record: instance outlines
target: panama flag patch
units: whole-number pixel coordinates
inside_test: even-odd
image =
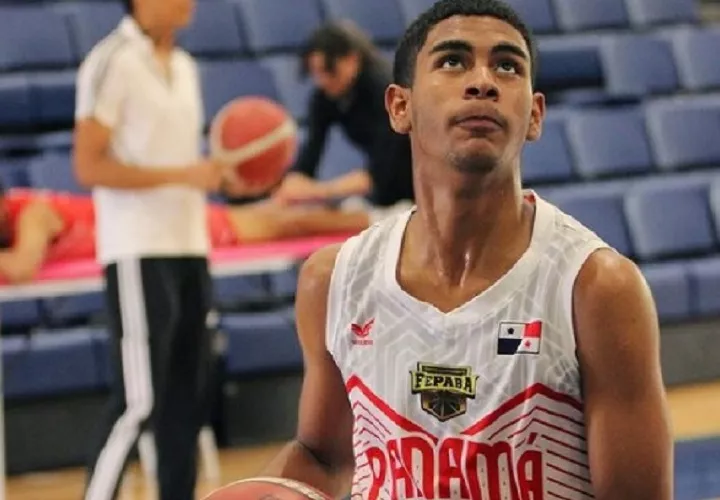
[[[497,353],[499,355],[532,354],[538,354],[540,351],[540,347],[542,335],[542,321],[534,321],[529,323],[511,322],[501,322],[499,328],[498,334]]]

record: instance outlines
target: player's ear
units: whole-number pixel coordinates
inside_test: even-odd
[[[408,134],[411,128],[410,117],[411,115],[410,110],[409,89],[394,84],[390,84],[386,90],[385,95],[385,106],[388,113],[391,125],[394,131],[401,134]]]
[[[529,126],[526,139],[529,143],[537,140],[540,138],[542,131],[542,126],[546,112],[545,96],[542,93],[536,92],[533,95],[533,101]]]

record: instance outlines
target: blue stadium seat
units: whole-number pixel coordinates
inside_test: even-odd
[[[612,96],[638,98],[655,94],[669,94],[679,89],[679,80],[671,45],[664,37],[651,35],[633,33],[606,37],[601,43],[600,51],[606,90]]]
[[[420,15],[435,4],[437,0],[398,0],[400,11],[402,15],[404,25],[407,27]]]
[[[272,274],[270,277],[273,295],[281,299],[286,298],[294,297],[297,289],[298,269],[294,268],[289,270]]]
[[[534,34],[543,34],[556,32],[558,29],[558,25],[555,14],[555,9],[550,0],[507,0],[507,3],[513,7],[530,27]]]
[[[17,301],[7,302],[0,304],[0,321],[3,328],[10,329],[23,329],[36,326],[42,322],[43,318],[43,314],[41,308],[41,304],[39,300],[19,300]]]
[[[233,0],[237,5],[244,23],[249,47],[253,52],[261,52],[296,49],[302,46],[310,35],[322,22],[322,15],[320,11],[318,0],[293,0],[293,7],[288,9],[287,0]]]
[[[16,340],[2,347],[6,357],[6,396],[11,397],[34,396],[48,396],[70,392],[95,389],[99,386],[98,367],[93,345],[93,334],[88,330],[80,329],[76,330],[44,330],[36,332],[22,340]]]
[[[632,257],[634,253],[631,243],[623,207],[623,198],[626,187],[624,183],[599,183],[577,186],[570,186],[556,189],[547,195],[547,199],[563,211],[576,219],[625,256]]]
[[[4,397],[9,399],[23,396],[25,391],[26,380],[24,380],[26,373],[24,363],[27,356],[29,339],[24,335],[5,335],[2,339],[2,366],[3,388]]]
[[[225,315],[221,320],[220,328],[227,338],[226,363],[228,372],[233,375],[298,369],[303,367],[302,355],[295,331],[292,309],[285,309],[266,313],[241,314]]]
[[[399,6],[395,1],[381,0],[322,0],[326,16],[331,19],[339,20],[350,19],[369,35],[375,42],[380,43],[394,42],[400,38],[404,29],[404,21]]]
[[[0,114],[0,129],[7,129],[19,126],[24,127],[30,125],[34,116],[34,109],[30,91],[30,86],[26,75],[18,74],[0,75],[0,108],[2,111]]]
[[[564,31],[583,31],[616,28],[616,29],[629,27],[629,19],[624,0],[554,0],[555,13],[559,27]]]
[[[720,166],[720,105],[708,106],[681,99],[669,99],[649,103],[646,107],[646,121],[657,165],[662,169],[669,170],[700,166]]]
[[[588,179],[621,174],[636,174],[648,172],[652,169],[652,155],[645,128],[645,122],[640,108],[631,107],[578,110],[568,114],[566,127],[568,139],[575,161],[575,168],[581,176]]]
[[[15,69],[30,69],[68,66],[75,62],[75,58],[73,54],[69,30],[62,15],[43,4],[32,4],[28,5],[0,6],[0,72]]]
[[[39,189],[46,189],[74,193],[89,193],[88,190],[80,186],[76,180],[70,156],[66,154],[50,152],[45,154],[39,155],[31,159],[28,166],[30,183],[32,187]]]
[[[178,38],[178,44],[196,56],[220,56],[224,55],[237,56],[247,47],[245,41],[241,34],[242,30],[234,5],[223,0],[198,2],[192,22],[188,27],[181,32]]]
[[[646,264],[641,267],[642,272],[645,277],[654,298],[660,322],[670,322],[683,320],[691,317],[691,290],[689,278],[682,263],[663,263],[659,264]]]
[[[105,310],[105,301],[104,294],[100,292],[92,292],[76,295],[72,295],[50,298],[44,300],[44,309],[46,313],[48,323],[52,326],[62,326],[79,322],[86,322],[102,315]]]
[[[715,222],[716,234],[720,235],[720,175],[718,177],[710,182],[709,192],[710,204],[711,209],[714,221]]]
[[[651,27],[666,24],[695,23],[699,18],[696,2],[695,0],[625,0],[630,18],[633,25],[637,27]]]
[[[682,440],[675,443],[674,449],[675,477],[675,493],[674,500],[716,499],[720,494],[720,454],[718,450],[720,443],[720,438],[714,437],[699,438]],[[699,345],[700,350],[705,346]]]
[[[33,137],[33,144],[36,150],[40,152],[47,151],[53,151],[62,152],[68,154],[72,147],[73,137],[72,130],[60,130],[45,133],[37,134]]]
[[[691,303],[693,308],[692,312],[694,316],[716,317],[720,317],[720,257],[715,257],[688,262],[687,267],[690,280],[692,295]]]
[[[249,303],[257,303],[271,300],[272,296],[270,288],[271,286],[269,279],[266,275],[249,275],[247,276],[238,276],[216,277],[213,279],[215,302],[216,306],[222,310],[230,310],[240,308]]]
[[[65,71],[53,72],[32,73],[28,75],[31,96],[36,112],[35,123],[42,125],[72,125],[74,117],[76,81],[76,70],[66,70]]]
[[[544,122],[542,136],[538,141],[526,144],[522,154],[521,170],[524,183],[530,184],[546,182],[568,181],[574,176],[572,161],[566,135],[564,116],[557,117],[549,115]]]
[[[64,15],[67,20],[76,52],[75,56],[78,62],[86,56],[95,45],[117,27],[124,14],[123,8],[119,2],[109,1],[79,0],[53,3],[53,8]]]
[[[551,0],[507,0],[507,3],[513,7],[530,27],[534,34],[538,35],[541,34],[553,33],[557,31],[557,25]],[[399,0],[400,9],[402,13],[405,25],[407,26],[421,14],[432,6],[438,0]]]
[[[601,64],[599,50],[601,38],[595,35],[564,35],[560,36],[542,37],[538,39],[538,62],[537,83],[540,88],[558,89],[591,86],[601,86],[604,80],[603,69]]]
[[[236,98],[244,96],[263,96],[279,102],[280,100],[275,82],[271,71],[254,60],[247,60],[233,59],[231,60],[204,60],[199,63],[204,101],[206,122],[209,123],[218,111],[226,104]]]
[[[15,187],[27,187],[29,184],[28,168],[27,164],[28,162],[26,158],[3,158],[0,153],[0,182],[3,188],[7,189]],[[3,319],[0,314],[0,325],[2,325]]]
[[[294,55],[275,55],[258,59],[262,65],[269,69],[273,75],[281,102],[290,112],[295,119],[302,121],[307,117],[309,102],[314,87],[311,78],[303,79],[300,74],[300,61],[298,57]]]
[[[717,47],[720,47],[720,27],[712,26],[711,27],[673,30],[668,34],[674,50],[675,61],[682,87],[687,90],[698,91],[720,88],[720,62],[717,56]]]
[[[625,195],[625,210],[631,237],[636,254],[642,260],[649,260],[679,256],[708,253],[716,249],[716,238],[713,230],[708,201],[707,179],[699,178],[672,178],[652,179],[633,185]]]

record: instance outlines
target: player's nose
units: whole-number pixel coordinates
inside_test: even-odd
[[[497,100],[499,97],[499,90],[492,72],[489,68],[484,67],[480,67],[468,73],[468,80],[465,88],[464,99],[484,99]]]

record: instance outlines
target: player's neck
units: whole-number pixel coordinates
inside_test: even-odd
[[[524,251],[522,238],[518,238],[528,221],[528,212],[524,206],[521,184],[515,177],[489,175],[483,179],[469,179],[465,176],[464,182],[442,184],[435,182],[417,183],[416,192],[418,211],[411,221],[415,228],[408,231],[415,257],[446,286],[461,286],[467,279],[501,267],[515,254],[520,255]]]
[[[143,26],[138,19],[136,21],[145,35],[150,39],[156,52],[160,54],[166,54],[172,51],[175,45],[175,31],[172,29],[161,28],[150,26]]]

